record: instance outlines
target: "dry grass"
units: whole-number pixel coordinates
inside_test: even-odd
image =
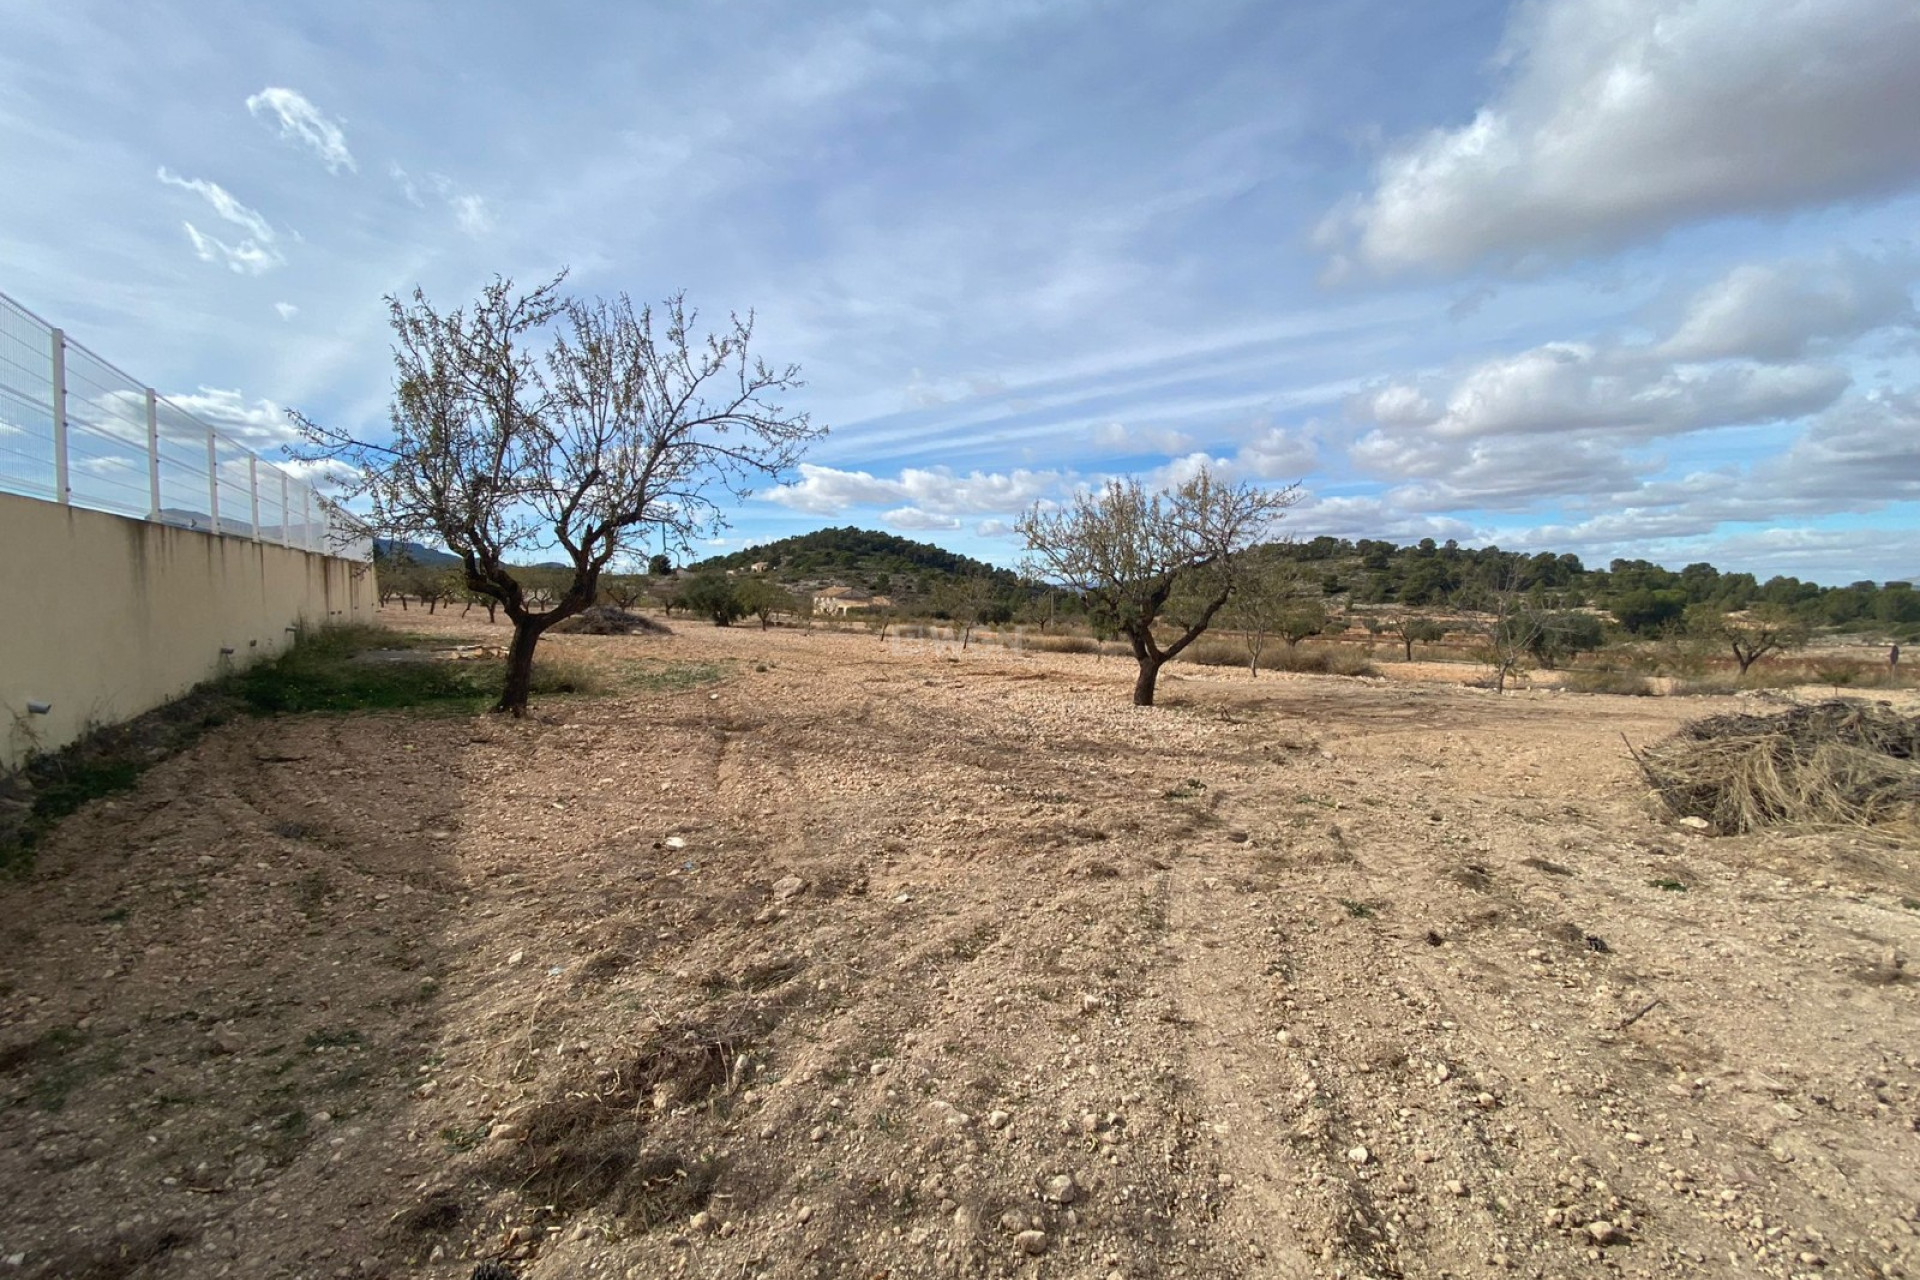
[[[1102,651],[1100,643],[1090,636],[1066,634],[1036,635],[1030,634],[1019,638],[1018,647],[1035,651],[1053,653],[1092,654]]]
[[[1260,671],[1349,676],[1378,676],[1378,672],[1365,653],[1350,646],[1335,644],[1301,644],[1291,648],[1282,643],[1275,643],[1263,648],[1259,663]],[[1178,659],[1200,665],[1245,668],[1249,666],[1249,658],[1243,642],[1225,639],[1201,639],[1184,651]]]
[[[1771,826],[1912,823],[1920,814],[1920,719],[1856,700],[1833,700],[1770,716],[1735,714],[1712,717],[1691,723],[1674,736],[1635,755],[1646,778],[1669,809],[1678,816],[1703,818],[1717,834],[1739,834]]]

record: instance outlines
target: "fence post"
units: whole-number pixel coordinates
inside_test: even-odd
[[[148,454],[148,477],[150,500],[149,519],[158,522],[162,514],[162,498],[160,472],[159,440],[157,414],[157,395],[154,389],[148,388],[145,396]]]
[[[283,546],[291,546],[290,531],[290,502],[289,479],[285,472],[278,472],[280,483],[280,541]]]
[[[259,491],[257,470],[258,460],[250,451],[248,456],[249,472],[250,516],[250,536],[256,541],[260,540],[259,517]]]
[[[310,553],[314,548],[314,540],[311,505],[312,491],[310,485],[303,484],[301,489],[302,505],[302,520],[301,524],[303,535],[302,542],[303,548]]]
[[[220,532],[219,493],[217,439],[215,432],[209,429],[207,433],[207,453],[209,473],[209,511],[212,535],[218,536]]]
[[[66,401],[66,346],[63,329],[53,328],[51,334],[52,383],[51,392],[52,426],[55,479],[55,501],[62,505],[70,504],[69,470]]]

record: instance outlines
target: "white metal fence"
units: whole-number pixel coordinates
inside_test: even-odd
[[[129,377],[0,293],[0,490],[227,536],[235,536],[352,559],[371,560],[373,547],[369,528],[308,485]]]

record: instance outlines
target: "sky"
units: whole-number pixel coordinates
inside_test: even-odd
[[[365,434],[385,430],[391,369],[384,297],[421,288],[439,305],[466,302],[495,274],[532,284],[567,266],[574,292],[656,300],[679,290],[711,318],[752,310],[756,351],[803,367],[808,386],[786,402],[830,429],[799,468],[734,510],[718,551],[834,524],[882,528],[1009,566],[1021,560],[1017,515],[1121,475],[1169,485],[1198,471],[1304,492],[1279,531],[1573,552],[1594,566],[1619,556],[1835,582],[1920,578],[1920,6],[1909,0],[1144,1],[1014,0],[472,4],[0,0],[0,290],[204,418],[274,442],[288,407]]]

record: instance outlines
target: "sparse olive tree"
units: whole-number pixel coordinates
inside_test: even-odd
[[[676,603],[690,613],[707,617],[718,627],[728,627],[748,612],[733,580],[715,572],[704,572],[691,575],[683,581],[675,597]]]
[[[726,523],[715,493],[745,498],[751,481],[787,470],[824,431],[774,401],[802,384],[797,366],[774,369],[750,354],[752,313],[701,337],[682,294],[637,312],[626,296],[588,302],[562,296],[564,273],[530,291],[496,278],[470,307],[441,312],[416,288],[410,300],[387,298],[396,361],[390,439],[374,441],[294,415],[309,441],[308,456],[345,463],[349,490],[369,501],[374,526],[387,537],[432,536],[458,555],[469,589],[498,601],[514,627],[499,711],[525,715],[536,645],[547,628],[595,603],[601,574],[619,557],[637,554],[655,528],[682,547]],[[550,602],[533,600],[508,558],[551,549],[563,559],[563,582]]]
[[[1301,640],[1324,634],[1331,624],[1324,602],[1318,599],[1304,599],[1296,597],[1288,602],[1287,607],[1281,612],[1276,629],[1291,653]]]
[[[1202,635],[1231,595],[1240,575],[1242,557],[1301,496],[1298,485],[1275,491],[1217,482],[1205,469],[1173,490],[1149,495],[1137,480],[1113,481],[1097,494],[1079,493],[1066,508],[1050,511],[1036,504],[1016,525],[1031,555],[1028,574],[1071,587],[1083,595],[1093,616],[1104,618],[1129,641],[1139,668],[1132,701],[1141,706],[1153,706],[1158,674],[1164,664]],[[1177,637],[1163,646],[1153,628],[1177,592],[1191,591],[1192,605],[1182,611]]]
[[[1596,615],[1576,610],[1550,610],[1537,613],[1538,625],[1529,650],[1530,654],[1544,669],[1551,670],[1581,653],[1595,651],[1602,647],[1605,639],[1604,627]]]
[[[764,631],[771,626],[773,617],[777,614],[791,613],[796,605],[793,596],[777,584],[760,577],[751,577],[735,581],[733,588],[734,599],[745,613],[758,618]]]
[[[1411,614],[1403,614],[1393,619],[1388,628],[1402,643],[1406,662],[1413,661],[1413,647],[1416,643],[1433,644],[1445,638],[1446,628],[1435,620]]]

